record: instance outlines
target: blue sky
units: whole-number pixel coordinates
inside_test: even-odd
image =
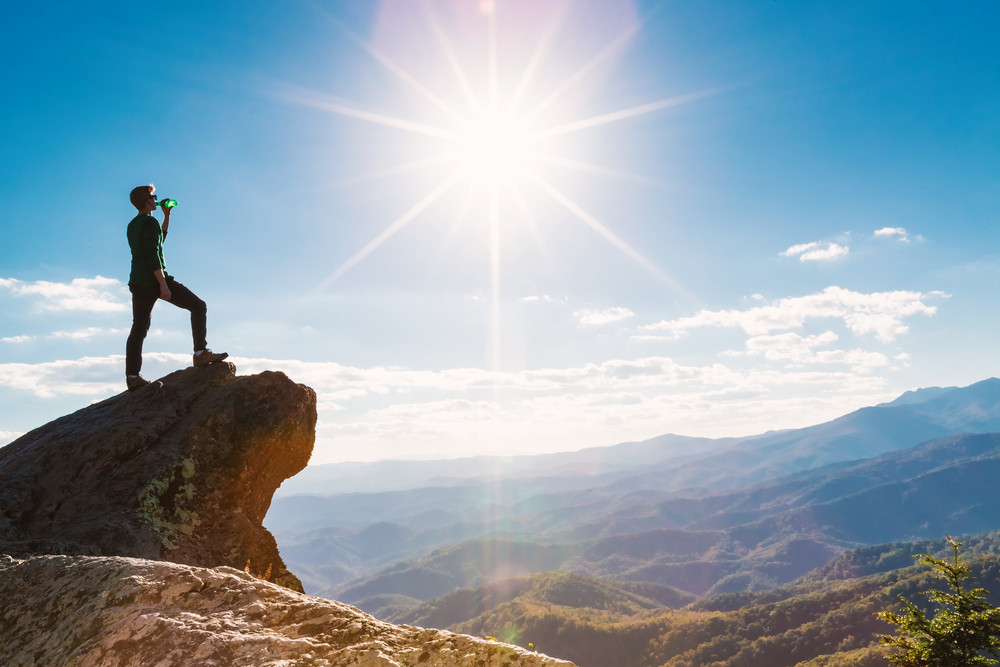
[[[232,355],[241,374],[276,368],[317,389],[320,409],[315,462],[560,451],[675,433],[721,437],[810,425],[922,386],[965,385],[994,375],[1000,195],[1000,49],[992,32],[1000,16],[996,3],[636,2],[629,0],[385,0],[368,2],[75,3],[6,9],[0,32],[2,71],[0,190],[5,238],[0,247],[0,443],[122,389],[124,341],[130,324],[126,224],[133,215],[127,192],[145,182],[179,201],[165,250],[169,271],[209,303],[209,344]],[[157,377],[190,364],[190,336],[184,312],[160,303],[145,348],[144,376]]]

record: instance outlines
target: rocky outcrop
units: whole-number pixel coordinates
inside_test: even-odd
[[[233,364],[221,363],[179,371],[133,393],[123,393],[42,426],[0,449],[0,552],[20,556],[44,554],[128,556],[208,567],[229,566],[302,592],[300,581],[285,568],[272,535],[261,525],[274,493],[281,482],[306,466],[312,451],[316,419],[316,398],[313,390],[275,371],[237,378]]]
[[[47,424],[0,449],[0,665],[72,667],[134,666],[185,667],[196,665],[367,667],[528,667],[570,664],[508,645],[442,631],[390,625],[345,604],[303,595],[300,581],[285,568],[272,535],[261,524],[277,486],[307,465],[313,448],[316,421],[316,393],[274,371],[238,378],[231,363],[178,371],[134,393],[124,393]]]
[[[223,567],[212,569],[126,558],[55,556],[40,556],[22,560],[0,555],[0,665],[26,665],[106,667],[130,665],[187,666],[191,665],[409,667],[573,667],[570,663],[503,644],[452,633],[383,623],[348,605],[299,594],[255,578],[239,570]]]

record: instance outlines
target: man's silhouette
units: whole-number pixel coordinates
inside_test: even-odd
[[[193,364],[199,366],[225,359],[228,353],[214,353],[206,347],[206,303],[167,273],[163,255],[163,243],[167,235],[172,208],[161,206],[164,216],[162,225],[151,215],[157,206],[154,185],[135,187],[130,194],[130,200],[139,213],[127,226],[127,236],[132,257],[129,288],[132,295],[133,323],[126,345],[126,385],[130,392],[150,383],[140,375],[142,360],[142,346],[150,325],[152,308],[159,298],[190,311],[194,351]]]

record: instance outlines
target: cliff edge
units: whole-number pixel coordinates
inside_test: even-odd
[[[233,364],[220,363],[178,371],[137,391],[123,393],[37,428],[0,450],[0,552],[19,557],[42,554],[138,557],[206,567],[229,566],[301,592],[301,582],[285,568],[272,535],[261,524],[279,484],[306,467],[315,438],[316,392],[276,371],[237,378]]]

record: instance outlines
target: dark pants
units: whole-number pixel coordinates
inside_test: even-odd
[[[133,314],[133,323],[126,345],[126,375],[139,375],[142,363],[142,346],[151,322],[151,312],[160,295],[160,289],[158,285],[152,286],[131,286]],[[167,276],[166,281],[171,294],[171,304],[190,311],[194,351],[205,349],[207,345],[206,338],[207,306],[202,300],[182,284]]]

